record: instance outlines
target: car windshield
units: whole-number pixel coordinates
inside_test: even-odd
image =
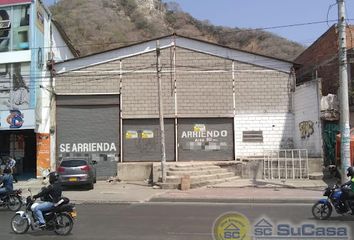
[[[84,160],[65,160],[63,161],[62,161],[60,165],[63,167],[76,167],[80,166],[87,165],[87,162]]]

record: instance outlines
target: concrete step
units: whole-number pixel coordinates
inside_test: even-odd
[[[209,162],[186,162],[184,163],[177,163],[173,165],[176,167],[186,167],[190,166],[192,167],[207,166],[215,166],[215,163]]]
[[[226,182],[228,182],[240,179],[240,177],[238,176],[234,176],[232,177],[217,179],[208,180],[192,183],[190,184],[190,188],[197,188],[212,185],[221,183]],[[157,183],[158,186],[163,189],[179,189],[180,187],[180,183]]]
[[[184,171],[197,170],[201,170],[216,169],[220,169],[220,167],[218,166],[212,165],[209,165],[205,166],[186,166],[180,167],[182,166],[178,167],[174,166],[169,167],[169,171]]]
[[[216,174],[229,172],[228,171],[227,169],[217,168],[216,169],[212,169],[196,170],[196,169],[180,171],[167,171],[167,176],[178,176],[180,177],[186,175],[192,176],[201,175]]]
[[[324,177],[322,172],[314,172],[309,174],[309,179],[312,180],[322,180],[323,178]]]
[[[225,173],[210,174],[204,175],[200,175],[190,176],[191,185],[193,183],[217,179],[226,178],[234,176],[234,173],[230,172],[223,172]],[[167,176],[166,178],[166,182],[168,183],[172,183],[179,184],[181,181],[181,177],[179,176]]]
[[[218,184],[226,182],[234,181],[235,180],[239,180],[240,178],[240,176],[235,176],[231,177],[219,179],[216,179],[203,182],[196,183],[192,183],[191,186],[191,188],[196,188],[206,186],[215,185],[213,184]]]

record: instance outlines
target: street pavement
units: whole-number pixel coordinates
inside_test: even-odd
[[[15,213],[5,210],[0,212],[0,239],[7,240],[84,240],[193,240],[213,240],[214,224],[220,216],[231,213],[239,213],[249,220],[251,231],[253,233],[258,223],[262,220],[266,220],[267,223],[274,227],[272,231],[276,235],[276,230],[278,224],[291,224],[295,232],[299,232],[299,228],[306,224],[314,224],[318,230],[325,226],[332,227],[348,227],[353,233],[354,225],[353,216],[348,215],[344,216],[334,213],[328,220],[322,221],[313,219],[310,204],[249,204],[235,203],[229,204],[225,203],[221,204],[209,203],[136,203],[132,204],[77,204],[76,209],[78,214],[77,218],[74,222],[74,227],[72,233],[67,236],[56,236],[52,231],[35,231],[29,230],[28,234],[13,234],[10,228],[10,220]],[[293,239],[315,239],[320,240],[327,239],[346,240],[354,238],[340,238],[332,235],[333,238],[321,236],[316,238],[306,235],[293,237],[289,235],[281,238],[265,236],[256,239]]]
[[[97,181],[92,190],[88,190],[80,187],[75,187],[66,188],[63,195],[71,199],[72,202],[79,203],[133,203],[156,202],[198,202],[221,203],[313,203],[321,198],[327,183],[322,180],[289,180],[285,181],[277,180],[260,180],[239,179],[230,182],[199,188],[182,191],[177,189],[161,189],[156,186],[153,186],[143,181],[125,181],[117,182]],[[46,184],[36,178],[25,181],[20,181],[14,185],[16,189],[20,188],[23,189],[23,196],[25,197],[29,194],[28,189],[29,187],[34,195]]]

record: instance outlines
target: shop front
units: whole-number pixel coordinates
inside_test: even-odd
[[[0,111],[1,118],[0,135],[0,157],[3,158],[6,156],[10,156],[16,160],[16,173],[19,179],[26,179],[36,177],[36,170],[37,166],[36,157],[37,152],[36,143],[36,134],[33,128],[34,122],[34,117],[33,111],[27,110],[22,111],[18,110],[13,110],[9,111]]]

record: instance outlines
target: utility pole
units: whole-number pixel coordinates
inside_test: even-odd
[[[163,109],[162,84],[161,81],[160,56],[160,49],[159,42],[157,39],[156,46],[157,61],[156,65],[158,84],[158,98],[159,110],[160,126],[161,146],[161,164],[162,182],[165,183],[166,181],[166,172],[165,168],[166,162],[165,138],[164,122]]]
[[[346,26],[345,22],[346,18],[345,13],[345,5],[344,0],[337,0],[338,8],[338,26],[339,58],[339,72],[340,94],[340,108],[341,112],[340,117],[341,139],[341,149],[342,183],[347,181],[346,173],[346,169],[351,165],[350,152],[350,137],[349,114],[348,89],[347,59],[346,42]]]

